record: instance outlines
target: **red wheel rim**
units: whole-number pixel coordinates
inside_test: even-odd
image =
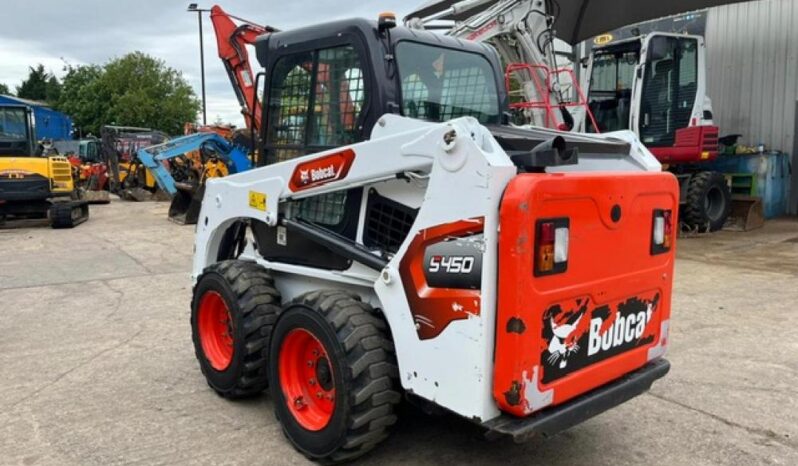
[[[316,337],[305,329],[294,329],[287,334],[281,345],[279,353],[279,381],[288,409],[299,424],[308,431],[318,431],[326,427],[335,411],[335,387],[332,369],[328,355],[324,347]]]
[[[232,320],[228,307],[220,294],[214,291],[208,291],[201,297],[198,314],[198,331],[203,353],[214,370],[225,371],[231,363],[234,351]]]

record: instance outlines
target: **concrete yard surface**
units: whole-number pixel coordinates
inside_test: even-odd
[[[267,395],[243,402],[229,402],[215,395],[205,383],[194,356],[189,325],[193,228],[167,222],[167,203],[114,203],[91,208],[91,220],[75,229],[58,231],[34,225],[0,231],[0,464],[41,465],[261,464],[270,465],[309,464],[284,438]],[[508,440],[485,441],[479,428],[452,415],[429,417],[411,410],[402,417],[392,436],[358,464],[576,465],[675,464],[703,465],[798,464],[798,220],[770,221],[763,230],[746,233],[725,232],[679,240],[670,350],[671,372],[648,393],[550,439],[537,439],[519,446]]]

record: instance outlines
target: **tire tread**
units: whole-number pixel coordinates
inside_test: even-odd
[[[339,448],[324,458],[315,457],[311,458],[327,465],[351,460],[365,454],[388,436],[390,427],[396,423],[394,408],[402,397],[397,389],[398,373],[393,345],[387,332],[388,326],[370,305],[362,301],[358,295],[340,290],[321,290],[307,293],[296,298],[291,304],[307,306],[320,312],[335,331],[339,342],[345,353],[345,361],[341,361],[349,373],[345,380],[351,385],[346,390],[351,411],[344,440]]]
[[[240,372],[233,387],[224,391],[211,386],[220,396],[229,399],[247,398],[260,394],[268,387],[268,350],[271,338],[271,332],[280,311],[281,295],[273,286],[274,281],[267,271],[254,262],[235,260],[228,260],[213,264],[205,269],[199,281],[208,274],[219,274],[227,283],[234,294],[241,314],[242,327],[245,340],[242,346],[245,350]],[[200,360],[204,357],[201,348],[195,347],[196,357]],[[207,377],[205,364],[200,364],[203,374]],[[192,309],[198,303],[192,302]],[[195,292],[193,300],[198,299]]]

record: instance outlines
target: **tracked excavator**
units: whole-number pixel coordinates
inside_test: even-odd
[[[84,222],[89,218],[88,202],[76,200],[78,196],[70,162],[67,158],[59,155],[43,153],[35,138],[35,121],[31,107],[19,105],[1,105],[0,110],[0,225],[9,220],[47,218],[53,228],[71,228]]]

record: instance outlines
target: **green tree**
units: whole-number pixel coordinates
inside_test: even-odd
[[[52,104],[58,101],[61,85],[57,78],[46,70],[43,64],[39,64],[35,67],[29,67],[29,75],[16,90],[16,95],[21,98],[46,102]]]
[[[0,95],[11,95],[11,92],[9,88],[6,84],[2,83],[0,83]]]
[[[67,69],[58,108],[72,116],[74,122],[84,133],[91,132],[97,134],[101,126],[107,124],[147,127],[164,131],[171,134],[181,134],[185,122],[195,121],[200,105],[192,89],[179,72],[166,66],[164,62],[139,52],[134,52],[108,63],[102,67],[92,66],[81,66]]]
[[[102,68],[96,65],[86,65],[77,67],[67,66],[59,99],[57,109],[71,115],[74,124],[84,134],[91,132],[99,135],[99,128],[108,109],[107,103],[98,95],[99,81],[103,73]]]

